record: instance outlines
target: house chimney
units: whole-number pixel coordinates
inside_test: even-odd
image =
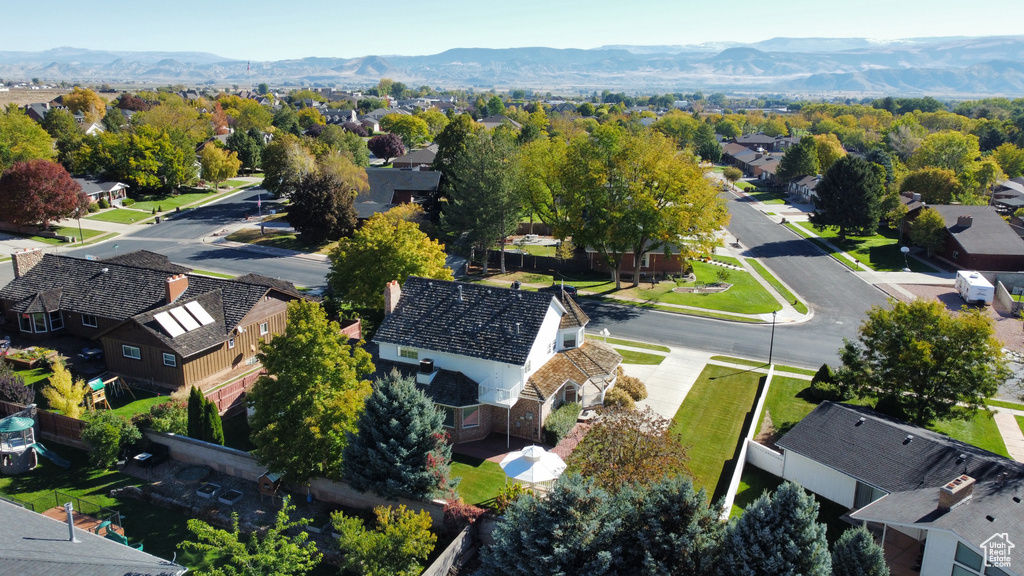
[[[961,475],[940,488],[939,491],[939,497],[938,510],[945,512],[966,501],[972,496],[975,482],[976,480],[966,475]]]
[[[12,263],[14,270],[14,277],[19,278],[27,273],[43,259],[44,254],[41,249],[26,249],[23,251],[12,254]]]
[[[960,215],[957,220],[957,226],[963,228],[968,228],[972,225],[973,221],[973,217],[969,215]]]
[[[188,277],[184,274],[179,274],[168,278],[166,282],[166,303],[170,304],[176,301],[188,288]]]
[[[384,309],[385,315],[390,314],[395,311],[399,302],[401,295],[401,288],[396,280],[392,280],[386,285],[384,295],[385,300]]]
[[[417,384],[430,385],[438,372],[432,359],[426,358],[420,361],[419,368],[416,378]]]

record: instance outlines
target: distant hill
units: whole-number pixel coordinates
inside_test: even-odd
[[[59,80],[99,83],[139,82],[201,84],[252,83],[370,85],[385,76],[410,85],[487,88],[531,88],[583,93],[605,89],[628,91],[676,91],[707,90],[795,93],[831,93],[957,96],[1004,95],[1016,97],[1024,95],[1024,36],[970,38],[918,38],[884,42],[861,38],[776,38],[747,45],[727,42],[672,46],[605,46],[591,50],[532,47],[504,49],[459,48],[428,56],[372,55],[356,58],[315,57],[276,61],[246,63],[200,52],[131,52],[60,48],[39,52],[0,52],[0,78]]]

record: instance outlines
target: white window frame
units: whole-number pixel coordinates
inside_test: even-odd
[[[175,354],[163,352],[162,357],[164,366],[173,367],[177,367],[177,362]]]
[[[267,335],[269,332],[269,323],[267,322],[261,322],[259,325],[260,336]]]
[[[235,346],[235,338],[231,336],[228,340],[228,348],[232,350]]]
[[[650,266],[650,254],[651,253],[648,252],[644,253],[641,259],[641,268],[649,268]]]
[[[60,311],[49,312],[49,318],[48,318],[51,330],[59,330],[64,328],[64,324],[62,314]]]
[[[19,327],[20,331],[32,333],[32,322],[31,317],[26,313],[22,313],[24,314],[19,315]]]
[[[141,351],[140,347],[123,344],[122,347],[122,353],[124,357],[137,360],[141,360]],[[134,355],[129,353],[130,351],[134,351]]]
[[[43,333],[47,332],[47,314],[42,312],[38,313],[31,313],[31,318],[33,326],[33,331],[36,333]],[[42,322],[37,322],[39,316],[43,317],[42,318]]]
[[[81,319],[83,326],[88,327],[94,328],[98,327],[98,318],[94,315],[86,314],[82,314]],[[91,319],[91,323],[86,320]]]

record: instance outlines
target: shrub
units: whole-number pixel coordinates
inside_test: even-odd
[[[632,397],[624,390],[617,386],[605,393],[604,407],[615,407],[623,409],[631,410],[635,408],[635,403]]]
[[[726,283],[729,279],[731,275],[730,271],[727,269],[721,269],[716,272],[716,276],[717,280],[721,283]]]
[[[106,468],[114,464],[132,445],[140,440],[142,436],[137,427],[123,418],[109,411],[102,411],[91,414],[80,437],[90,445],[89,454],[90,461],[96,468]]]
[[[851,396],[848,390],[848,387],[838,382],[834,372],[829,365],[825,362],[812,379],[809,392],[812,397],[818,400],[825,401],[825,400],[834,401],[848,400]]]
[[[102,198],[98,201],[98,205],[100,209],[105,209],[110,208],[110,203],[106,198]]]
[[[581,405],[577,403],[566,403],[549,415],[543,426],[545,437],[545,442],[552,445],[557,445],[572,429],[575,425],[582,409]]]
[[[159,212],[163,212],[162,205],[158,205],[156,208],[156,211]]]
[[[443,527],[442,534],[446,537],[453,537],[459,533],[464,527],[473,523],[487,510],[464,502],[460,497],[452,500],[448,500],[443,509]]]
[[[87,212],[90,213],[95,213],[99,211],[101,207],[96,203],[90,203],[87,207]]]
[[[157,211],[156,208],[154,208],[151,210],[151,214],[153,215],[156,215]]]
[[[186,435],[187,429],[187,418],[188,414],[185,402],[173,400],[152,406],[147,414],[136,414],[131,421],[139,428],[150,428],[159,432]]]
[[[33,403],[35,399],[35,388],[26,385],[23,378],[19,375],[15,374],[5,362],[0,362],[4,365],[0,372],[0,400],[17,404],[26,405]]]
[[[521,497],[528,494],[533,496],[534,492],[522,484],[515,482],[513,483],[504,485],[499,491],[494,501],[494,508],[496,513],[500,515],[504,515],[507,509],[517,500]]]
[[[642,381],[635,377],[625,375],[621,365],[618,369],[618,374],[616,382],[616,388],[623,390],[635,401],[639,401],[645,399],[648,395],[646,387]]]

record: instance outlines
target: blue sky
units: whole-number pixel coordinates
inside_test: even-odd
[[[396,54],[409,55],[432,54],[456,47],[496,48],[542,46],[561,48],[590,48],[610,44],[687,44],[714,41],[756,41],[777,37],[861,37],[887,39],[932,36],[976,36],[1024,34],[1024,0],[992,0],[976,3],[948,0],[774,0],[717,2],[712,0],[527,0],[505,3],[458,0],[369,2],[250,0],[201,0],[145,1],[126,4],[83,4],[78,0],[50,0],[42,5],[25,1],[12,2],[4,7],[0,50],[36,51],[65,46],[105,50],[200,51],[235,59],[276,60],[308,57],[347,57]]]

